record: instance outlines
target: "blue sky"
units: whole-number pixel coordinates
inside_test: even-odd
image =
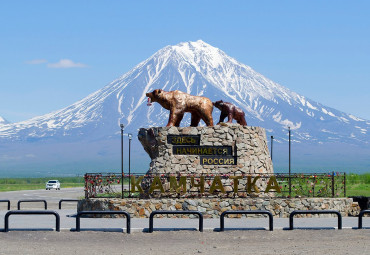
[[[12,122],[20,121],[66,107],[101,88],[165,46],[200,39],[218,48],[276,82],[296,92],[330,107],[370,120],[370,14],[370,1],[272,1],[113,1],[29,1],[5,0],[0,3],[0,115]]]

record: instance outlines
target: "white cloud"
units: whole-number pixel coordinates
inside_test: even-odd
[[[80,63],[76,63],[71,60],[67,59],[62,59],[58,62],[54,63],[49,63],[46,65],[50,68],[83,68],[87,67],[87,65]]]
[[[36,59],[28,61],[27,61],[24,63],[34,65],[46,63],[48,61],[45,59]]]

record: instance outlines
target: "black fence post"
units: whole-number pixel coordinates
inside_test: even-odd
[[[332,196],[334,199],[335,193],[335,181],[334,170],[332,173]]]
[[[272,135],[271,138],[271,152],[270,150],[271,157],[271,162],[273,159],[273,141],[274,137]]]
[[[121,196],[122,200],[124,197],[124,183],[123,185],[124,180],[123,163],[123,137],[124,125],[122,124],[120,124],[121,130]]]
[[[289,195],[291,198],[291,131],[289,126]]]
[[[344,197],[346,197],[346,174],[344,171],[344,182],[343,180],[344,186]]]
[[[85,174],[84,176],[85,186],[84,184],[85,188],[85,199],[88,199],[88,187],[87,178],[87,174]]]
[[[358,218],[358,229],[362,229],[363,227],[363,219],[362,219],[365,213],[366,214],[370,214],[370,210],[362,210],[359,215]]]

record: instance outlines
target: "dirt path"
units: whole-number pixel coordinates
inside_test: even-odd
[[[310,254],[370,254],[370,229],[358,230],[344,229],[346,230],[298,230],[288,231],[284,230],[266,231],[227,231],[223,233],[215,232],[179,231],[160,231],[152,233],[134,233],[130,234],[103,232],[82,232],[78,233],[65,231],[61,232],[44,232],[14,231],[7,233],[0,233],[0,254],[202,254]]]

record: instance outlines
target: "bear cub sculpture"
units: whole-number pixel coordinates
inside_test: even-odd
[[[148,104],[150,105],[151,102],[158,102],[161,106],[170,111],[169,119],[167,126],[174,126],[179,127],[180,123],[183,118],[185,112],[191,112],[191,127],[197,127],[201,119],[204,121],[207,126],[213,126],[213,119],[212,117],[213,105],[212,101],[208,98],[199,96],[194,96],[177,90],[171,91],[166,92],[161,89],[157,89],[152,92],[145,94],[148,98]]]
[[[218,101],[214,102],[213,105],[218,108],[221,112],[220,118],[218,124],[224,121],[225,118],[228,117],[228,119],[227,123],[232,123],[232,120],[235,119],[239,125],[247,126],[247,123],[245,119],[245,114],[242,109],[228,102],[224,102],[221,100]]]

